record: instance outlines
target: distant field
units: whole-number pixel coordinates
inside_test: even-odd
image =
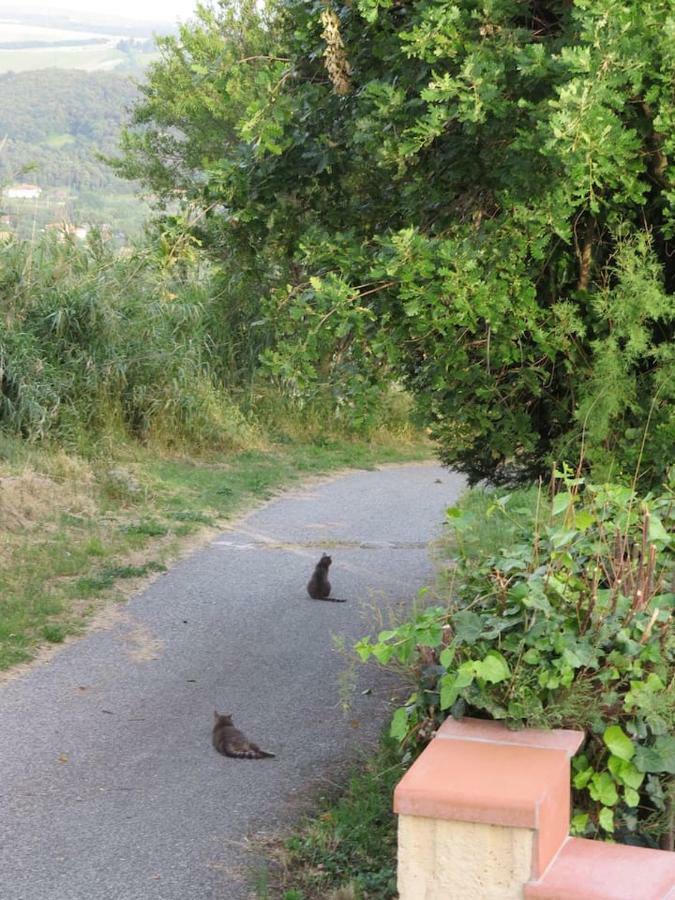
[[[129,61],[129,55],[112,48],[74,48],[52,49],[12,50],[0,51],[0,74],[10,71],[17,72],[48,68],[78,69],[88,71],[100,71],[113,69]],[[134,60],[138,65],[145,66],[159,57],[157,53],[145,53],[135,55]]]
[[[127,58],[125,54],[112,48],[92,49],[65,48],[61,49],[18,50],[0,51],[0,73],[10,71],[18,72],[44,68],[55,68],[83,69],[89,71],[93,71],[109,69],[121,64]]]
[[[83,41],[87,39],[99,38],[111,41],[111,36],[98,33],[94,31],[75,31],[68,29],[43,27],[0,19],[0,37],[3,42],[20,42],[29,41],[52,42],[70,39],[79,39]]]
[[[94,30],[83,30],[53,27],[46,27],[0,17],[0,74],[10,71],[17,72],[56,67],[89,71],[103,71],[125,66],[143,67],[157,57],[155,53],[125,52],[117,49],[118,42],[129,40],[122,29],[119,34],[101,33]],[[37,46],[24,46],[30,42]]]
[[[75,137],[67,133],[63,133],[59,134],[52,134],[45,140],[45,144],[51,147],[58,148],[75,143],[76,141]]]
[[[115,233],[122,232],[129,238],[140,234],[150,211],[146,203],[133,193],[117,194],[89,191],[78,192],[65,190],[53,191],[47,189],[39,200],[18,200],[2,199],[2,213],[9,217],[8,223],[0,227],[1,231],[10,230],[23,239],[30,239],[42,233],[47,225],[64,222],[92,225],[109,225]]]

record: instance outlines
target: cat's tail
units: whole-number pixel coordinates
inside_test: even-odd
[[[321,598],[310,598],[319,602],[329,602],[342,603],[347,602],[346,598],[323,597]]]
[[[257,747],[242,751],[229,751],[227,755],[234,758],[243,759],[251,759],[274,758],[275,754],[271,752],[265,751]]]
[[[258,748],[256,758],[275,758],[276,755],[274,753],[267,751]]]

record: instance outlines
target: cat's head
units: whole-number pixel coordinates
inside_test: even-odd
[[[327,554],[323,554],[322,556],[319,564],[324,567],[327,568],[332,564],[332,558]]]
[[[226,725],[233,725],[231,714],[219,714],[218,711],[214,711],[215,724]]]

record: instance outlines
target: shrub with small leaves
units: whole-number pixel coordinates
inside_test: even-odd
[[[223,274],[227,314],[243,344],[262,353],[266,372],[299,401],[312,402],[328,387],[345,422],[369,410],[373,390],[388,380],[406,385],[440,448],[443,460],[476,482],[525,483],[548,472],[552,459],[575,461],[581,448],[601,480],[628,478],[638,468],[644,489],[660,484],[671,460],[675,417],[675,178],[674,27],[673,0],[627,3],[623,0],[323,0],[220,1],[160,43],[161,59],[152,66],[124,140],[118,171],[139,180],[166,205],[200,210],[192,230]]]

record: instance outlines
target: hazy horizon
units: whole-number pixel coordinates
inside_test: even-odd
[[[11,8],[29,13],[54,13],[61,12],[86,13],[117,18],[125,18],[137,21],[150,21],[173,22],[177,19],[185,20],[192,15],[199,0],[140,0],[80,0],[46,0],[23,3],[16,0],[0,0],[0,12]]]

